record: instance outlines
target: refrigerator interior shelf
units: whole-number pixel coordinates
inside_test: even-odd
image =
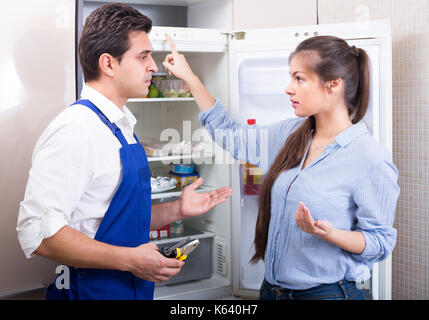
[[[169,237],[163,238],[156,240],[152,240],[154,243],[158,245],[173,242],[178,242],[188,237],[191,237],[192,241],[194,239],[211,238],[216,236],[213,232],[206,231],[202,231],[193,227],[189,226],[185,224],[184,226],[184,230],[183,232],[179,234],[175,234],[171,233]]]
[[[154,193],[150,196],[152,200],[157,199],[167,198],[174,197],[180,197],[181,193],[182,193],[184,188],[176,188],[169,191],[164,192],[160,193]],[[203,185],[195,191],[198,193],[200,193],[207,192],[215,190],[215,188],[211,186]]]
[[[151,102],[172,102],[191,101],[195,101],[195,98],[191,97],[188,97],[184,98],[136,98],[128,99],[128,101],[126,102],[132,103]]]
[[[198,159],[198,164],[203,164],[207,163],[209,164],[213,164],[213,156],[198,156],[194,155],[190,154],[192,155],[181,155],[161,156],[157,157],[153,156],[147,156],[148,162],[162,162],[165,164],[171,164],[169,163],[178,164],[191,164],[191,161],[181,161],[184,160],[194,160],[196,163]]]

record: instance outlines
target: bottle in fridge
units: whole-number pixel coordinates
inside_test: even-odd
[[[263,174],[261,169],[255,165],[249,163],[245,163],[244,166],[243,182],[244,194],[249,195],[258,195],[259,191],[262,181]],[[248,119],[247,122],[250,127],[256,124],[256,119]]]

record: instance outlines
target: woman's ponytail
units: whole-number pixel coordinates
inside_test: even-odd
[[[353,115],[351,120],[353,124],[359,122],[365,115],[369,101],[370,79],[369,62],[369,58],[367,54],[364,49],[358,48],[358,54],[356,58],[358,61],[358,69],[359,75],[358,86],[357,91],[354,98],[352,102],[355,111]]]

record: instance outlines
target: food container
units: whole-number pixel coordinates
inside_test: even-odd
[[[192,96],[192,95],[189,88],[183,80],[179,79],[166,79],[158,81],[157,83],[162,95],[166,98],[188,97]]]
[[[169,237],[170,233],[170,227],[171,226],[167,225],[155,230],[151,230],[149,235],[150,237],[150,239],[158,239],[165,238]]]
[[[192,153],[192,145],[191,141],[188,141],[184,140],[179,143],[170,143],[171,149],[171,154],[176,155],[191,155]]]
[[[162,156],[166,156],[169,154],[168,141],[161,141],[157,139],[150,137],[142,137],[141,139],[141,143],[143,146],[145,150],[147,156],[158,157]]]
[[[195,171],[194,173],[190,174],[175,173],[170,171],[170,176],[176,179],[177,181],[177,187],[184,187],[190,184],[191,184],[197,180],[199,176],[197,172]]]
[[[171,172],[175,173],[184,174],[190,174],[194,173],[195,169],[196,168],[192,165],[188,165],[181,164],[177,165],[172,165],[172,168]]]
[[[182,234],[184,231],[184,220],[178,220],[170,224],[170,230],[171,234]]]

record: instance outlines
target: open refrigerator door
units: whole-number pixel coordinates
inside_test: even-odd
[[[283,92],[290,78],[289,71],[288,57],[295,47],[295,42],[286,42],[276,48],[244,39],[245,40],[231,40],[229,48],[230,76],[230,109],[232,116],[241,123],[245,123],[249,119],[254,119],[257,125],[266,125],[295,116],[288,96]],[[264,278],[265,266],[263,261],[253,264],[249,262],[255,252],[253,244],[258,210],[259,196],[254,192],[249,192],[249,182],[256,187],[262,183],[262,177],[257,176],[266,172],[267,168],[261,168],[262,170],[254,175],[246,168],[250,165],[242,163],[231,165],[231,181],[233,190],[237,191],[233,196],[232,204],[233,236],[233,285],[234,293],[241,296],[256,297]],[[266,35],[269,39],[271,35],[268,31]],[[246,32],[246,37],[253,32]],[[249,153],[256,150],[248,150]]]
[[[232,32],[229,40],[230,96],[230,111],[234,118],[243,124],[248,119],[255,119],[258,125],[265,125],[295,116],[288,97],[284,91],[290,79],[288,58],[300,42],[312,36],[323,35],[331,35],[343,38],[350,44],[365,49],[369,55],[371,79],[370,102],[367,112],[363,120],[376,140],[391,151],[391,116],[392,110],[391,89],[391,54],[390,21],[373,21],[363,26],[358,23],[351,23],[332,25],[321,25]],[[231,181],[233,190],[241,190],[233,195],[232,205],[233,251],[233,290],[236,295],[255,297],[263,280],[265,270],[263,261],[252,265],[249,260],[255,252],[253,244],[258,208],[258,195],[247,195],[245,185],[248,181],[242,164],[231,165]],[[374,299],[390,299],[391,257],[375,265],[370,273],[363,272],[362,277],[366,279],[358,284],[371,293]],[[266,172],[268,168],[261,167],[262,171]]]

